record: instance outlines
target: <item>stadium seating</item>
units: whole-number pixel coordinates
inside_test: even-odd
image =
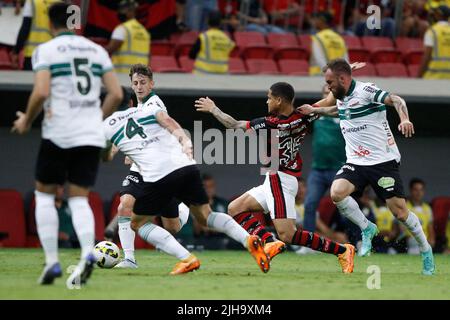
[[[370,77],[377,76],[376,70],[374,65],[371,63],[366,63],[366,66],[363,68],[358,70],[352,71],[352,75],[356,77],[363,77],[365,76]],[[357,61],[356,59],[355,61]]]
[[[311,35],[298,35],[297,38],[300,45],[306,49],[309,54],[311,52],[312,42]]]
[[[372,63],[392,63],[401,62],[402,55],[399,51],[392,49],[387,49],[380,49],[373,51],[372,52],[370,58]]]
[[[413,78],[417,78],[419,73],[419,70],[420,66],[416,64],[412,64],[407,66],[409,77]]]
[[[346,45],[348,49],[359,49],[363,48],[362,45],[360,38],[356,36],[345,35],[341,36],[343,37]]]
[[[278,61],[279,68],[282,74],[292,75],[307,76],[309,75],[309,64],[306,60],[301,60],[283,59]]]
[[[195,31],[190,31],[188,32],[182,33],[180,36],[176,37],[174,35],[172,42],[175,40],[175,54],[177,57],[181,56],[188,55],[191,48],[197,40],[198,36],[199,36],[199,32]]]
[[[229,73],[232,74],[246,74],[247,72],[246,66],[241,58],[237,57],[233,58],[232,56],[229,61]]]
[[[8,51],[6,49],[0,48],[0,70],[12,70],[13,68]]]
[[[274,57],[276,60],[283,59],[296,59],[305,60],[309,59],[309,54],[307,50],[299,45],[296,37],[293,33],[281,34],[271,33],[267,35],[268,44],[273,48],[274,52]]]
[[[248,73],[253,74],[279,74],[279,71],[276,64],[274,60],[264,59],[246,59],[245,62],[247,66]]]
[[[448,221],[450,210],[450,197],[441,196],[443,197],[438,197],[434,198],[432,202],[433,218],[434,227],[436,238],[436,240],[441,240],[439,241],[445,240],[446,234],[446,228]],[[450,239],[447,240],[450,241]]]
[[[350,62],[369,62],[370,58],[370,54],[368,50],[363,48],[354,48],[352,49],[348,49],[348,53]]]
[[[247,59],[267,59],[272,57],[273,51],[271,47],[267,45],[265,40],[264,35],[258,32],[254,32],[236,31],[234,35],[235,42],[240,51],[241,57]]]
[[[179,64],[185,73],[191,73],[193,69],[195,61],[191,59],[187,56],[180,56],[178,62],[179,60]]]
[[[15,190],[9,189],[0,189],[0,232],[8,234],[6,238],[0,241],[0,247],[24,247],[26,243],[26,235],[25,218],[23,202],[21,194]]]
[[[361,38],[363,47],[369,50],[370,51],[374,51],[380,49],[385,49],[387,48],[394,49],[394,45],[391,39],[387,37],[366,36]]]
[[[150,63],[151,67],[154,72],[160,72],[164,73],[171,72],[176,72],[181,73],[185,72],[184,70],[179,67],[176,60],[174,56],[153,56]]]
[[[375,67],[377,71],[378,76],[383,77],[408,77],[408,73],[406,68],[404,64],[400,63],[380,63],[375,65]]]
[[[150,51],[152,56],[168,56],[173,55],[174,48],[174,44],[166,40],[161,40],[157,41],[152,41],[151,44]]]

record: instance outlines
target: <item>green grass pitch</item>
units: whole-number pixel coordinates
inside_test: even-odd
[[[137,250],[136,255],[139,265],[137,270],[96,269],[87,285],[80,290],[68,290],[65,286],[66,273],[51,286],[38,286],[36,281],[42,269],[44,255],[40,249],[0,249],[0,299],[162,299],[166,300],[192,299],[219,300],[236,299],[262,299],[266,300],[283,299],[291,300],[304,299],[450,299],[450,255],[436,255],[437,272],[433,277],[421,276],[421,260],[419,256],[375,254],[366,258],[356,258],[354,274],[342,274],[335,256],[322,254],[299,256],[291,251],[278,256],[272,261],[270,273],[262,274],[251,256],[246,251],[205,251],[196,253],[202,263],[201,268],[196,272],[178,276],[167,275],[178,260],[163,253],[146,250]],[[368,279],[372,274],[367,273],[367,268],[371,265],[377,265],[381,272],[381,288],[369,290],[366,284]],[[77,262],[79,250],[61,250],[60,257],[64,269]]]

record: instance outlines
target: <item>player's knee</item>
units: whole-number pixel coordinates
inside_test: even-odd
[[[172,225],[168,225],[170,226],[165,227],[166,230],[173,235],[174,235],[179,232],[180,228],[180,226]]]
[[[389,208],[395,217],[396,218],[401,221],[406,221],[406,220],[408,216],[408,210],[406,207],[404,208],[400,206],[396,205],[394,205]]]
[[[230,216],[234,216],[238,214],[239,213],[238,210],[239,206],[236,200],[235,200],[231,202],[228,207],[228,213]]]
[[[331,188],[330,193],[331,198],[334,203],[340,202],[341,201],[347,196],[343,190],[338,188]]]
[[[118,214],[119,216],[123,216],[130,217],[131,216],[133,207],[128,203],[126,202],[121,202],[118,207]]]

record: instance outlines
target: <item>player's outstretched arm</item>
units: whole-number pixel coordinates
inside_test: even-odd
[[[220,122],[227,128],[234,129],[247,129],[247,121],[237,120],[231,116],[221,111],[209,97],[204,98],[200,98],[195,101],[195,107],[197,111],[202,112],[210,113]]]
[[[29,131],[33,122],[42,110],[43,104],[50,94],[50,89],[51,75],[49,70],[40,70],[35,73],[34,85],[33,90],[30,97],[28,101],[27,108],[25,113],[18,111],[16,114],[18,118],[14,122],[12,127],[11,132],[16,132],[19,134],[23,134]]]
[[[175,136],[182,146],[183,152],[190,158],[188,159],[193,159],[193,147],[191,139],[188,137],[183,129],[178,123],[177,121],[172,118],[164,111],[160,111],[155,114],[156,119],[160,125],[168,130],[171,134]]]
[[[119,83],[119,81],[115,73],[111,70],[111,71],[107,72],[103,75],[102,80],[104,84],[107,91],[107,96],[106,94],[102,107],[104,120],[116,110],[123,98],[123,94],[122,89]]]
[[[305,104],[297,108],[302,114],[308,115],[313,113],[315,114],[328,116],[333,117],[338,117],[338,110],[337,106],[325,107],[312,106],[308,104]]]
[[[384,99],[384,104],[391,106],[394,106],[400,118],[400,123],[398,129],[406,138],[411,137],[414,133],[414,127],[413,123],[409,120],[409,116],[407,106],[405,100],[399,96],[394,94],[390,94]]]

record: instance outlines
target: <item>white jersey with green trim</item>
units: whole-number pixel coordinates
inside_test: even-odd
[[[359,165],[373,165],[393,160],[400,161],[400,154],[386,117],[386,107],[383,102],[389,93],[380,89],[374,83],[368,83],[352,80],[351,86],[345,97],[341,100],[337,100],[337,105],[339,113],[341,131],[344,137],[346,144],[346,151],[347,163]]]
[[[175,170],[186,166],[195,164],[195,160],[190,160],[184,152],[183,154],[181,145],[173,135],[159,124],[156,119],[156,113],[165,111],[156,105],[148,105],[138,108],[134,107],[123,111],[116,112],[108,118],[104,120],[103,125],[106,139],[111,141],[116,147],[133,161],[137,167],[145,182],[154,182],[159,180]]]
[[[42,138],[50,140],[61,148],[71,148],[81,146],[90,146],[105,147],[104,133],[98,129],[102,127],[102,114],[100,98],[103,74],[113,69],[112,64],[107,52],[102,47],[83,37],[68,33],[63,33],[51,40],[38,46],[33,53],[32,60],[34,73],[40,70],[49,70],[51,75],[51,82],[50,97],[44,102],[44,119],[42,125]]]

